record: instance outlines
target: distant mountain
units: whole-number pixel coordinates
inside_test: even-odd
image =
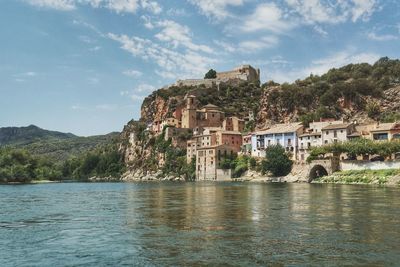
[[[85,137],[80,137],[73,134],[46,130],[33,125],[25,127],[6,127],[0,128],[0,147],[5,146],[27,150],[34,155],[50,157],[57,162],[65,160],[73,156],[78,156],[78,155],[94,149],[100,146],[103,146],[115,143],[119,136],[119,132],[113,132],[105,135],[101,135]]]
[[[28,144],[34,142],[53,139],[62,140],[78,137],[71,133],[64,133],[55,131],[51,131],[40,128],[34,125],[31,125],[26,127],[6,127],[0,128],[0,145],[19,145]]]

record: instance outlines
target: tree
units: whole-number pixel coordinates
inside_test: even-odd
[[[262,161],[262,173],[271,172],[273,176],[284,176],[290,173],[292,166],[293,163],[289,158],[283,147],[279,145],[271,145],[273,146],[269,146],[266,150],[266,159]]]
[[[213,79],[217,77],[217,72],[215,70],[211,69],[205,74],[204,79]]]

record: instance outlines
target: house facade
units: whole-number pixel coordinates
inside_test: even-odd
[[[252,150],[251,155],[255,157],[265,157],[265,149],[272,145],[280,145],[285,148],[286,151],[291,153],[293,159],[297,159],[298,153],[298,136],[303,133],[303,125],[300,123],[289,123],[287,124],[275,124],[269,129],[261,131],[255,132],[252,135],[251,143],[252,145]]]
[[[235,154],[231,147],[227,145],[215,145],[213,146],[209,146],[198,148],[196,152],[196,180],[212,180],[216,181],[221,180],[231,180],[231,169],[224,169],[221,164],[224,159],[228,158],[232,158]]]

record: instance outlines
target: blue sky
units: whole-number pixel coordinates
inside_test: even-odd
[[[383,56],[400,58],[400,3],[395,0],[283,0],[277,1],[243,0],[20,0],[0,0],[0,126],[20,126],[35,124],[44,128],[74,133],[80,135],[104,134],[113,131],[120,131],[126,122],[140,117],[140,106],[143,98],[156,89],[182,78],[202,78],[208,69],[213,68],[219,71],[228,70],[240,64],[250,64],[261,69],[262,82],[272,79],[279,82],[292,81],[312,74],[320,74],[333,67],[339,67],[348,63],[366,62],[372,63]]]

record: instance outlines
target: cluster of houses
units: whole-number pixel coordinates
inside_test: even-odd
[[[243,119],[233,116],[229,117],[216,105],[208,104],[198,109],[195,95],[186,95],[184,105],[175,112],[173,117],[151,124],[149,129],[158,135],[165,127],[165,140],[171,139],[174,146],[187,150],[187,162],[196,161],[196,179],[201,180],[225,180],[231,177],[230,170],[224,169],[222,163],[224,159],[233,157],[239,154],[248,155],[254,157],[265,157],[265,151],[268,146],[280,144],[292,156],[292,160],[299,163],[305,162],[309,154],[310,148],[336,142],[342,142],[361,137],[373,140],[387,140],[400,139],[400,123],[382,123],[360,124],[353,122],[346,122],[342,120],[323,119],[317,122],[311,122],[307,128],[301,123],[294,123],[276,124],[266,129],[244,134],[246,122],[254,118],[250,117]]]

